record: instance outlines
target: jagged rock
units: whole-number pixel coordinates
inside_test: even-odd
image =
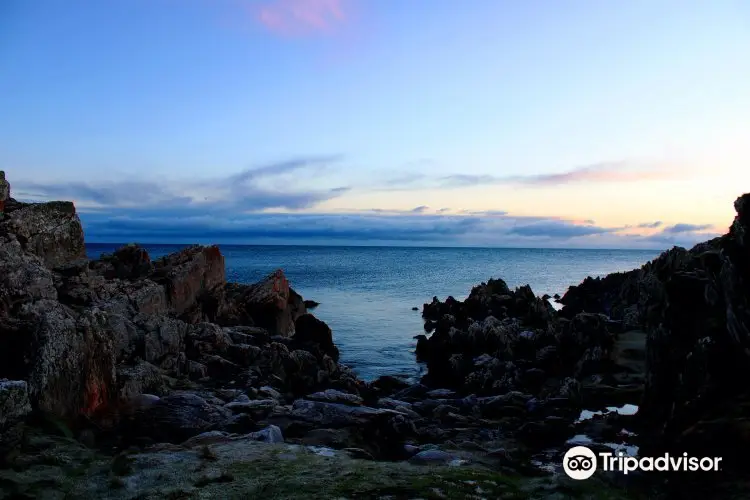
[[[7,181],[5,176],[5,172],[0,170],[0,214],[4,213],[6,201],[10,198],[10,185]],[[2,215],[0,215],[0,220],[2,220]]]
[[[288,281],[281,270],[277,270],[262,281],[252,285],[228,284],[224,291],[225,297],[215,321],[222,326],[253,325],[267,329],[272,334],[280,335],[288,337],[295,333],[295,320],[306,312],[302,298],[290,288]]]
[[[146,314],[139,314],[132,320],[138,332],[136,337],[129,340],[137,344],[133,346],[128,346],[128,350],[132,350],[136,356],[156,365],[160,365],[168,356],[177,356],[186,350],[186,336],[193,330],[191,326],[179,320],[166,316]],[[174,374],[179,374],[182,370],[178,368]]]
[[[326,323],[309,314],[303,314],[296,319],[295,324],[295,332],[292,338],[295,347],[306,349],[311,352],[320,351],[321,355],[325,354],[331,357],[334,361],[338,361],[339,357],[339,351],[333,341],[332,331]]]
[[[215,319],[219,305],[215,303],[215,294],[226,285],[224,258],[217,246],[192,246],[174,254],[169,255],[155,261],[152,279],[158,283],[164,285],[171,310],[176,315],[190,323],[195,323],[205,320]]]
[[[30,204],[9,214],[4,221],[0,222],[0,233],[13,233],[25,251],[41,258],[47,267],[51,268],[86,256],[85,251],[82,225],[72,202],[54,202]]]
[[[73,419],[79,415],[90,415],[113,400],[115,396],[115,361],[113,341],[108,332],[108,319],[106,313],[95,309],[85,311],[79,316],[69,309],[55,301],[46,299],[24,305],[19,314],[21,325],[16,331],[4,332],[4,342],[2,372],[28,381],[30,398],[34,407],[66,419]]]
[[[147,393],[158,395],[163,395],[167,393],[169,389],[168,381],[162,371],[157,367],[152,364],[140,359],[134,366],[125,365],[117,366],[118,398],[125,401],[131,400],[141,394]]]
[[[57,300],[57,295],[51,271],[45,267],[43,262],[39,257],[24,252],[21,244],[17,239],[0,236],[0,317],[10,314],[15,305],[28,300],[46,299]]]

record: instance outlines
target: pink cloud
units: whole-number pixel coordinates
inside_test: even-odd
[[[336,27],[344,23],[347,19],[345,11],[345,0],[275,0],[260,7],[257,13],[257,19],[266,29],[277,34],[287,36],[299,36],[332,32]]]
[[[622,182],[671,179],[678,176],[681,172],[668,166],[660,166],[656,168],[637,170],[630,169],[626,163],[604,163],[582,167],[558,174],[543,174],[522,179],[525,183],[541,185],[553,185],[577,182]]]

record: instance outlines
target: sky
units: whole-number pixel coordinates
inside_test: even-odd
[[[302,244],[466,246],[665,249],[675,245],[687,246],[725,232],[734,217],[733,201],[750,187],[750,3],[745,0],[510,1],[496,0],[158,0],[3,0],[0,4],[0,170],[6,171],[15,198],[28,201],[67,199],[75,201],[89,242]]]

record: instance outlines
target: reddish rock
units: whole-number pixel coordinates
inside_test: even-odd
[[[90,416],[113,401],[116,392],[115,375],[115,361],[113,341],[109,332],[107,315],[97,309],[88,310],[76,317],[75,312],[55,301],[40,300],[23,308],[20,322],[16,331],[6,332],[5,342],[15,346],[14,355],[4,360],[4,369],[28,381],[30,397],[33,407],[70,421],[81,415]]]
[[[216,322],[223,326],[252,325],[262,327],[277,335],[290,336],[295,333],[295,320],[306,312],[302,297],[291,288],[282,270],[276,270],[261,281],[252,285],[236,284],[230,284],[226,286],[223,303],[221,304]]]
[[[153,276],[154,280],[164,285],[171,312],[189,322],[194,323],[202,321],[207,314],[203,310],[203,298],[222,287],[226,284],[224,257],[217,246],[193,246],[174,254],[169,255],[158,260],[154,264],[155,269]]]

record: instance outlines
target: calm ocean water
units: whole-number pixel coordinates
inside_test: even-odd
[[[369,379],[385,374],[401,373],[416,377],[422,369],[414,360],[415,335],[422,333],[421,306],[435,295],[442,299],[450,295],[464,300],[473,286],[492,277],[504,279],[511,287],[529,284],[537,295],[558,293],[562,295],[570,285],[577,284],[589,275],[596,276],[637,268],[658,255],[657,251],[623,250],[497,249],[459,248],[436,248],[249,246],[220,245],[226,259],[228,281],[246,283],[258,281],[276,268],[282,268],[296,291],[304,297],[322,303],[313,313],[332,327],[335,342],[340,348],[343,362],[354,368],[362,378]],[[177,250],[183,245],[145,245],[153,259]],[[86,246],[90,258],[96,258],[100,253],[112,251],[120,245],[92,244]],[[411,310],[415,306],[420,307],[420,312]]]

